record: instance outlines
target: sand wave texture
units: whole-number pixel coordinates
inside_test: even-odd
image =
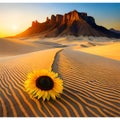
[[[51,116],[52,114],[53,113],[49,114],[46,109],[47,107],[48,110],[47,105],[41,105],[45,103],[39,103],[41,102],[35,99],[31,99],[27,93],[25,91],[24,86],[24,82],[28,73],[34,70],[46,69],[50,70],[51,68],[52,63],[53,63],[56,52],[57,52],[61,49],[59,49],[55,48],[57,49],[45,50],[44,50],[36,52],[10,57],[4,57],[0,59],[0,116],[19,116],[17,117],[24,116],[22,117],[27,116]],[[44,108],[45,106],[46,108]]]
[[[0,117],[4,116],[31,117],[35,116],[44,117],[102,117],[115,117],[120,116],[120,73],[119,75],[120,67],[120,62],[118,61],[112,60],[94,55],[89,54],[78,51],[71,50],[69,47],[63,50],[55,48],[57,49],[46,50],[42,50],[42,51],[25,54],[12,57],[1,58],[0,61]],[[49,69],[51,66],[54,72],[58,72],[60,76],[64,81],[64,91],[62,95],[61,94],[61,99],[54,101],[52,100],[43,102],[35,99],[31,99],[28,94],[24,90],[23,84],[26,79],[26,75],[33,70],[42,69],[42,68]]]
[[[120,73],[119,75],[120,67],[120,62],[118,61],[113,60],[85,53],[68,49],[65,49],[57,56],[57,60],[55,64],[58,64],[57,68],[55,68],[57,73],[59,71],[60,74],[64,81],[64,94],[62,95],[62,99],[61,103],[63,103],[63,106],[67,109],[71,116],[93,117],[107,117],[120,116],[120,86],[119,88],[120,82]],[[67,110],[66,113],[65,116],[67,116]]]

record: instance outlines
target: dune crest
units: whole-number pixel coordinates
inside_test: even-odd
[[[4,38],[0,38],[0,57],[3,56],[1,57],[5,56],[9,56],[14,55],[21,54],[33,51],[36,49],[36,46],[30,43],[25,42],[27,41],[23,41],[16,39],[10,39]]]
[[[53,69],[57,72],[59,71],[60,76],[61,76],[64,81],[64,92],[62,96],[62,100],[61,102],[65,104],[60,106],[65,107],[74,116],[78,115],[83,117],[97,117],[101,116],[102,117],[119,116],[120,114],[120,105],[119,99],[120,101],[120,86],[119,88],[120,82],[119,80],[120,76],[119,72],[120,70],[120,62],[108,59],[94,55],[89,54],[74,50],[68,49],[66,49],[59,53],[54,64],[58,64],[57,68],[53,66]],[[74,111],[72,111],[73,109],[74,107]],[[58,110],[61,111],[62,113],[62,110]],[[67,117],[67,112],[66,115]]]
[[[115,43],[108,45],[98,46],[87,48],[81,49],[77,49],[75,50],[80,50],[80,51],[92,54],[104,57],[116,60],[119,60],[120,62],[120,53],[119,55],[120,51],[120,43]]]

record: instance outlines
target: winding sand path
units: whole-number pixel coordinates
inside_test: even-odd
[[[81,117],[110,116],[120,116],[120,73],[119,75],[120,67],[120,62],[113,60],[85,53],[79,51],[75,51],[68,48],[61,51],[61,49],[57,49],[45,50],[12,57],[1,58],[0,61],[0,116],[16,116],[21,117],[28,116],[32,117],[33,116],[47,117],[51,116],[58,117],[67,117],[65,116],[74,117]],[[48,103],[47,101],[43,102],[29,97],[29,96],[24,90],[23,84],[26,79],[27,73],[33,70],[38,69],[48,69],[52,67],[54,71],[59,73],[62,78],[63,78],[64,82],[64,91],[62,95],[61,94],[61,98],[55,101],[51,100]]]
[[[75,51],[68,48],[59,53],[54,64],[57,64],[57,67],[53,65],[53,69],[55,72],[59,72],[60,76],[63,78],[64,82],[64,92],[62,96],[62,104],[66,99],[66,103],[64,103],[64,105],[70,112],[72,116],[78,116],[76,115],[83,116],[93,117],[96,116],[120,116],[120,72],[119,74],[120,68],[120,62],[115,60],[109,59],[94,55],[78,51]],[[74,111],[70,110],[70,109],[74,108]]]

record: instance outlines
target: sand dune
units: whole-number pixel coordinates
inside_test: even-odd
[[[50,69],[54,59],[55,53],[61,49],[52,49],[50,50],[45,50],[22,55],[0,59],[0,78],[1,82],[0,87],[1,94],[0,98],[2,103],[2,108],[0,114],[0,116],[47,116],[41,108],[40,105],[39,101],[35,100],[32,100],[25,91],[23,86],[24,82],[26,79],[26,75],[33,70],[46,69]]]
[[[53,47],[48,44],[44,44],[40,45],[42,44],[37,44],[33,42],[29,42],[27,41],[28,39],[27,37],[26,40],[13,39],[9,39],[8,37],[8,39],[2,38],[0,38],[0,57],[6,56],[10,56],[13,55],[11,56],[22,54],[29,53],[35,51],[43,50],[44,49],[51,48]]]
[[[0,117],[7,116],[12,116],[22,117],[26,116],[34,117],[32,116],[47,117],[68,117],[66,116],[73,117],[99,117],[97,116],[104,117],[115,117],[120,116],[120,73],[119,75],[120,67],[120,61],[109,59],[101,56],[90,54],[80,51],[90,49],[95,49],[99,48],[98,43],[93,42],[98,46],[89,45],[88,41],[84,41],[79,42],[76,40],[74,45],[71,39],[70,45],[66,38],[58,39],[58,41],[62,41],[59,44],[53,40],[48,41],[47,39],[43,42],[36,40],[21,41],[17,40],[1,40],[0,42],[4,43],[2,47],[0,52],[6,55],[0,58]],[[64,85],[64,91],[62,95],[61,94],[61,99],[58,99],[55,101],[52,100],[43,102],[39,100],[28,97],[30,96],[25,92],[23,84],[25,80],[28,73],[34,70],[43,69],[51,69],[55,72],[58,72],[60,77],[63,79]],[[119,47],[119,43],[113,44],[106,46],[99,46],[104,48],[102,52],[109,48],[105,54],[107,54],[111,47],[109,46],[115,46],[117,51]],[[29,52],[21,51],[20,47],[25,47]],[[19,52],[14,52],[15,48],[14,45],[18,49],[19,47]],[[115,47],[111,52],[112,54],[116,54]],[[84,46],[80,46],[81,44],[86,45],[91,48],[85,48]],[[4,49],[5,43],[10,50],[6,48],[6,50]],[[61,45],[69,45],[69,47],[65,47]],[[40,50],[45,49],[47,50]]]
[[[24,53],[33,51],[34,48],[35,50],[35,46],[29,43],[27,43],[24,41],[22,41],[14,39],[5,39],[1,38],[0,41],[0,56],[6,56],[10,55],[23,54]]]
[[[54,71],[59,72],[64,81],[64,93],[62,97],[62,102],[66,101],[67,102],[63,104],[69,109],[70,113],[75,116],[75,115],[84,116],[119,116],[120,114],[120,89],[119,84],[120,86],[120,79],[119,81],[120,75],[119,73],[120,69],[120,62],[108,59],[93,55],[84,53],[83,52],[75,51],[68,49],[67,49],[63,51],[57,56],[56,62],[53,64],[58,64],[57,69]],[[70,107],[68,103],[71,103],[71,107],[75,108],[75,111],[73,112]],[[53,68],[54,70],[54,65]]]
[[[120,53],[119,55],[120,51],[120,43],[115,43],[113,44],[101,46],[98,46],[90,48],[81,49],[80,51],[86,52],[92,54],[98,55],[103,57],[112,58],[110,59],[120,60]]]

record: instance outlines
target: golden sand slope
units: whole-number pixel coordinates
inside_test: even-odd
[[[119,81],[120,75],[119,73],[120,69],[120,62],[100,57],[93,55],[71,50],[71,49],[66,48],[62,51],[58,51],[62,49],[57,49],[45,50],[17,56],[11,57],[1,58],[0,61],[0,104],[0,111],[0,116],[42,116],[72,116],[70,117],[77,116],[120,116],[120,79]],[[61,97],[61,98],[56,101],[50,100],[49,102],[45,101],[46,102],[41,102],[40,100],[32,99],[29,96],[24,90],[23,84],[26,79],[27,73],[32,71],[32,70],[44,68],[49,69],[51,66],[54,71],[59,73],[62,78],[63,78],[64,82],[64,92]],[[54,60],[56,54],[56,58],[54,62]]]
[[[47,105],[44,105],[44,103],[40,104],[40,102],[36,100],[32,100],[29,96],[24,90],[24,85],[23,87],[24,82],[26,79],[27,74],[33,70],[46,69],[50,69],[54,59],[55,53],[61,49],[57,49],[45,50],[31,53],[17,56],[11,57],[1,58],[0,61],[0,100],[1,104],[0,111],[0,116],[51,116],[52,114],[52,113],[47,111],[48,108],[46,109]],[[45,111],[47,112],[44,112]]]
[[[44,45],[45,44],[38,44],[27,41],[27,39],[25,40],[14,39],[10,39],[0,38],[0,57],[9,56],[13,55],[12,56],[16,55],[23,54],[35,51],[38,51],[44,49],[51,48],[53,47],[48,44]]]
[[[120,43],[113,43],[113,44],[102,46],[98,46],[94,47],[86,48],[80,50],[80,49],[78,50],[85,52],[92,54],[93,54],[105,57],[117,60],[120,60],[120,53],[119,55],[120,51]]]
[[[62,77],[64,81],[64,93],[62,96],[61,104],[62,102],[62,108],[66,108],[67,109],[65,115],[69,115],[66,113],[70,113],[70,115],[75,116],[120,116],[120,66],[120,62],[108,59],[93,55],[71,50],[70,49],[66,49],[58,54],[55,64],[58,64],[56,71],[57,72],[59,72]]]
[[[29,52],[34,51],[35,47],[35,46],[29,43],[27,43],[24,41],[22,41],[14,39],[6,39],[0,38],[0,57],[3,56],[7,56],[12,55],[21,54]]]

